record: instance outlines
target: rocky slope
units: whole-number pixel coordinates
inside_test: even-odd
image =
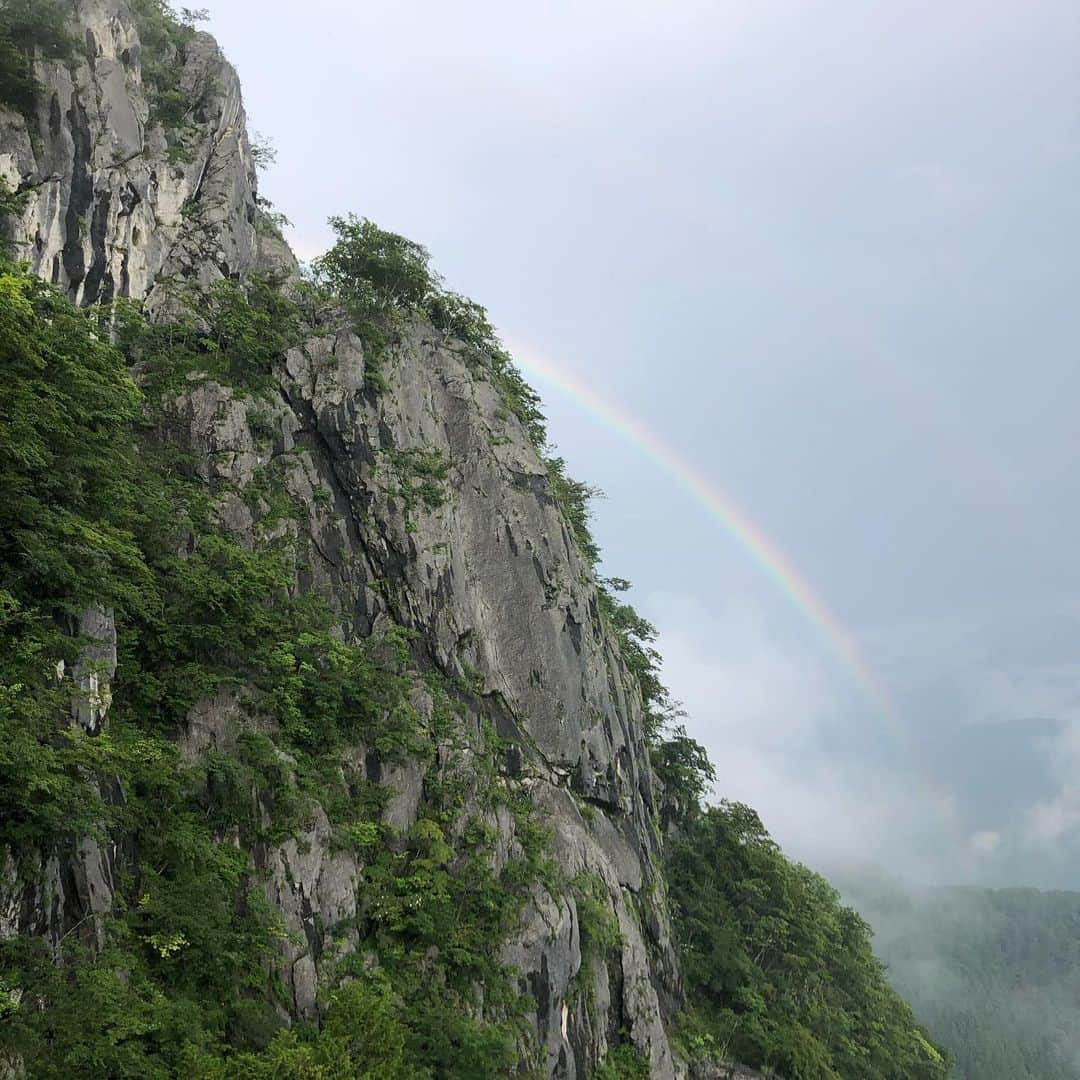
[[[415,631],[414,649],[449,680],[468,685],[466,725],[478,732],[489,721],[510,748],[501,758],[499,782],[523,793],[550,829],[558,882],[597,881],[618,924],[618,944],[595,963],[583,964],[579,898],[572,887],[534,885],[517,931],[502,949],[526,993],[543,1076],[586,1077],[616,1041],[631,1042],[661,1079],[681,1072],[664,1029],[681,996],[658,862],[653,782],[643,741],[639,693],[601,616],[591,568],[579,551],[530,437],[465,347],[421,318],[412,319],[381,364],[376,393],[364,346],[345,320],[328,313],[310,339],[281,359],[269,406],[214,380],[195,380],[170,403],[171,436],[195,456],[225,528],[249,546],[269,528],[296,534],[295,589],[322,594],[336,612],[344,641],[361,641],[389,623]],[[172,58],[185,110],[174,128],[154,117],[162,90],[148,83],[139,20],[124,0],[79,0],[74,6],[81,51],[72,62],[40,63],[36,113],[0,112],[0,176],[26,199],[12,226],[16,254],[82,306],[119,297],[145,299],[151,311],[167,311],[179,286],[274,269],[292,276],[296,263],[260,210],[238,79],[210,37],[195,33]],[[249,853],[287,930],[279,962],[292,1018],[314,1015],[329,959],[365,945],[340,933],[361,905],[359,856],[334,844],[325,814],[318,814],[300,835]],[[122,852],[88,838],[73,851],[7,858],[0,887],[0,935],[100,938]],[[468,767],[460,741],[445,741],[430,758],[390,763],[371,745],[351,748],[369,779],[393,792],[383,812],[385,823],[404,831],[416,820],[433,778]],[[116,633],[109,610],[88,610],[79,631],[95,643],[72,671],[73,720],[95,733],[107,725]],[[233,744],[248,722],[242,691],[222,691],[191,708],[180,742],[186,756]],[[269,470],[310,513],[271,524],[269,504],[252,492]],[[487,810],[495,831],[494,858],[506,862],[520,849],[514,815]],[[411,497],[416,461],[439,459],[439,498]],[[418,709],[431,708],[418,686]]]

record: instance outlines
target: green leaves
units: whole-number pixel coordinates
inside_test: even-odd
[[[591,567],[599,560],[600,551],[593,538],[589,527],[590,513],[590,502],[602,494],[599,489],[575,480],[567,474],[565,461],[560,457],[547,457],[545,461],[552,495],[564,513],[569,524],[572,538]]]
[[[443,288],[441,279],[430,267],[430,255],[424,247],[399,235],[382,229],[370,220],[350,215],[329,219],[338,239],[332,249],[311,265],[313,292],[333,297],[344,307],[366,349],[365,361],[368,385],[377,390],[386,389],[386,379],[381,369],[403,319],[413,315],[426,318],[454,344],[463,345],[467,357],[487,373],[509,411],[520,421],[537,451],[544,450],[547,440],[539,396],[525,381],[508,351],[504,348],[482,305]]]
[[[592,1074],[593,1080],[649,1080],[649,1068],[648,1061],[639,1055],[630,1043],[623,1043],[613,1048],[604,1060]]]
[[[330,218],[330,224],[337,235],[337,243],[314,264],[316,273],[346,304],[355,317],[364,320],[377,313],[388,313],[401,308],[420,309],[437,289],[437,279],[429,268],[429,254],[422,246],[399,235],[382,229],[368,219],[349,215]]]
[[[511,932],[533,882],[548,872],[544,832],[496,778],[499,748],[491,730],[464,728],[448,682],[416,668],[410,633],[392,628],[361,643],[340,640],[334,615],[316,595],[295,592],[295,546],[286,539],[241,543],[215,521],[214,494],[179,446],[170,443],[167,402],[197,371],[261,394],[283,352],[301,337],[295,310],[266,282],[224,283],[211,291],[199,313],[169,325],[149,325],[131,304],[115,308],[117,346],[110,345],[103,314],[80,314],[59,294],[5,265],[0,274],[0,352],[10,376],[0,390],[0,477],[13,497],[0,507],[0,644],[0,838],[31,866],[91,835],[116,853],[113,912],[94,927],[107,944],[96,954],[65,940],[58,965],[29,939],[0,944],[0,1008],[10,1016],[0,1031],[0,1052],[19,1053],[32,1075],[260,1077],[469,1078],[505,1074],[515,1065],[522,1004],[495,946]],[[356,928],[367,947],[339,972],[356,978],[329,998],[323,1027],[276,1034],[270,962],[281,935],[250,853],[299,833],[319,807],[363,866],[363,909]],[[69,726],[67,689],[56,678],[58,660],[75,661],[80,644],[68,633],[72,615],[105,597],[115,608],[120,653],[108,730],[93,736]],[[435,727],[444,743],[460,740],[471,768],[426,778],[428,812],[405,837],[379,821],[390,792],[366,779],[367,760],[433,762]],[[392,462],[416,501],[437,503],[448,467],[435,455],[405,452]],[[496,833],[488,820],[497,804],[509,806],[523,852],[500,871],[493,870]],[[227,735],[200,756],[190,740],[189,713],[201,702],[225,715]],[[126,374],[129,361],[139,371],[145,397]],[[272,507],[275,492],[259,487],[259,499]],[[373,949],[384,971],[365,970]]]
[[[138,605],[140,592],[151,586],[132,535],[136,496],[134,448],[130,433],[141,400],[120,355],[94,317],[72,307],[56,290],[11,267],[0,267],[0,365],[6,375],[0,387],[0,502],[0,588],[54,612],[76,613],[91,603]]]
[[[150,121],[161,125],[170,141],[170,161],[190,160],[189,151],[181,144],[185,136],[197,133],[198,127],[192,122],[192,116],[214,88],[206,70],[185,79],[187,51],[196,33],[195,24],[208,16],[205,11],[182,8],[177,12],[168,0],[128,0],[136,20],[142,48],[141,72],[150,107]]]
[[[277,277],[253,275],[242,282],[222,279],[202,292],[180,297],[187,305],[186,313],[170,323],[150,323],[143,318],[137,305],[125,301],[117,304],[115,329],[121,349],[140,364],[148,396],[153,402],[168,394],[181,392],[190,377],[198,372],[246,395],[266,395],[277,388],[273,370],[288,350],[301,345],[306,332],[298,305],[282,293]]]

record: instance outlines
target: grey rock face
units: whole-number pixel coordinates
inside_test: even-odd
[[[69,67],[61,63],[39,64],[39,78],[46,89],[38,98],[36,121],[28,126],[20,115],[0,110],[0,175],[9,187],[27,194],[27,203],[15,229],[15,252],[39,275],[66,288],[74,301],[85,304],[121,297],[147,298],[179,279],[244,272],[258,259],[254,168],[247,139],[239,81],[208,34],[197,35],[180,63],[180,85],[193,102],[192,124],[182,139],[151,122],[150,97],[142,81],[141,47],[133,18],[122,0],[78,0],[73,31],[91,54]]]
[[[78,621],[77,636],[85,642],[79,661],[72,671],[74,686],[72,697],[72,713],[75,721],[93,735],[103,728],[112,699],[110,684],[117,668],[117,638],[113,613],[99,606],[95,606],[85,611]]]
[[[545,1075],[573,1080],[589,1075],[615,1037],[630,1037],[659,1079],[681,1075],[664,1027],[681,994],[661,878],[652,781],[642,734],[640,696],[601,620],[593,574],[576,547],[536,450],[468,349],[416,320],[380,364],[386,388],[377,392],[368,382],[362,344],[346,326],[331,326],[282,360],[277,397],[253,434],[252,402],[209,380],[196,379],[172,405],[174,425],[206,476],[241,491],[262,470],[277,469],[289,494],[309,508],[306,521],[278,523],[298,538],[297,587],[328,594],[345,638],[359,640],[389,621],[415,630],[430,662],[448,676],[468,679],[502,736],[515,746],[513,775],[553,833],[552,853],[564,878],[598,881],[621,933],[621,945],[585,971],[592,984],[584,990],[581,921],[572,887],[554,896],[538,884],[505,957],[537,1005],[532,1021]],[[170,282],[271,268],[294,274],[296,262],[281,241],[257,235],[254,176],[237,79],[209,37],[198,35],[183,61],[184,80],[208,87],[181,162],[149,117],[137,31],[123,0],[78,0],[77,23],[95,55],[72,70],[47,65],[34,139],[21,117],[0,117],[0,175],[31,193],[14,240],[36,271],[85,304],[124,294],[166,308]],[[363,943],[331,937],[331,928],[357,914],[359,867],[353,856],[333,849],[326,815],[317,815],[305,834],[251,858],[268,872],[267,892],[289,932],[280,962],[293,1016],[312,1016],[328,959]],[[0,875],[0,934],[38,932],[54,939],[111,902],[109,858],[88,845],[32,869],[5,864]],[[93,642],[77,672],[76,719],[93,731],[104,722],[108,679],[115,664],[115,632],[105,612],[91,611],[81,632]],[[245,720],[237,695],[221,694],[193,709],[180,747],[188,758],[232,743]],[[426,767],[416,762],[383,768],[378,781],[392,790],[384,821],[402,830],[414,822],[422,803]],[[410,460],[435,453],[448,468],[441,506],[409,498]],[[220,520],[241,540],[253,544],[262,527],[257,509],[234,493],[219,503]],[[498,860],[505,862],[519,850],[513,818],[496,816]],[[452,768],[453,746],[439,748],[437,768]]]

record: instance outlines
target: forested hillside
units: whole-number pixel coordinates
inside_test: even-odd
[[[1008,889],[950,888],[911,893],[889,878],[875,874],[846,880],[843,891],[875,929],[875,949],[888,964],[891,981],[912,1005],[917,1016],[955,1056],[957,1077],[967,1080],[1076,1080],[1080,1067],[1080,893]]]

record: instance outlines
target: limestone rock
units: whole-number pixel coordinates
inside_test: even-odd
[[[160,304],[169,288],[187,278],[207,279],[247,271],[257,262],[255,171],[248,142],[238,77],[208,34],[197,35],[179,65],[181,86],[190,93],[195,115],[191,130],[181,139],[151,121],[150,96],[142,80],[141,51],[135,20],[123,0],[78,0],[73,30],[88,52],[70,67],[60,62],[39,64],[39,78],[46,91],[39,95],[33,124],[0,109],[0,175],[10,187],[28,195],[26,205],[14,228],[15,251],[38,275],[66,288],[74,302],[88,304],[117,297],[150,298]]]
[[[72,695],[72,713],[74,720],[93,735],[103,728],[112,699],[111,682],[117,668],[117,642],[113,612],[100,606],[92,606],[78,619],[77,636],[84,642],[80,657],[72,672],[74,687]]]

